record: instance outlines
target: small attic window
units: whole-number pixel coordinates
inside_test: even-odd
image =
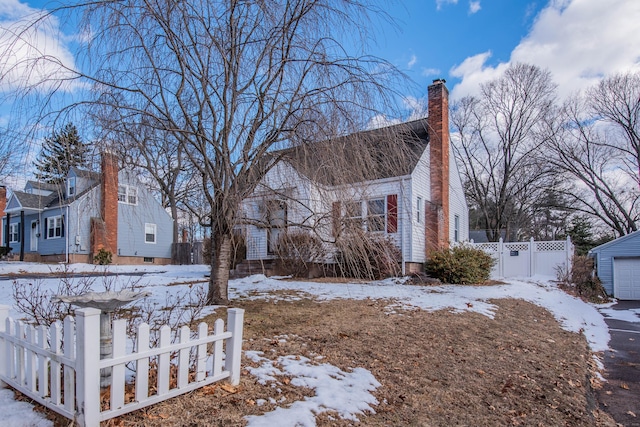
[[[69,177],[67,181],[67,197],[71,197],[75,195],[76,193],[76,177]]]

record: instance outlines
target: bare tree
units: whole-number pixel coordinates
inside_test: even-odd
[[[567,101],[562,108],[562,113],[551,127],[556,128],[550,143],[551,154],[549,162],[565,173],[566,179],[563,192],[570,201],[574,209],[596,219],[620,236],[637,230],[637,222],[640,218],[640,193],[637,183],[639,145],[638,132],[638,119],[640,87],[626,84],[639,76],[626,75],[609,78],[587,92],[587,96],[576,96]]]
[[[593,117],[609,125],[606,139],[602,143],[610,146],[621,153],[624,157],[624,167],[636,180],[640,187],[640,72],[633,73],[619,74],[602,80],[598,85],[592,88],[587,92],[588,106]]]
[[[188,160],[184,154],[184,146],[176,142],[171,135],[158,131],[156,127],[143,124],[135,123],[120,127],[118,132],[111,132],[112,137],[119,138],[115,142],[125,164],[132,168],[140,170],[145,177],[151,178],[150,185],[160,193],[163,207],[169,209],[173,221],[173,243],[179,242],[180,213],[188,210],[187,206],[194,204],[194,193],[198,187],[198,182],[194,180],[193,168],[189,166]],[[114,129],[114,125],[102,117],[95,117],[99,127],[108,130]]]
[[[540,151],[546,138],[540,125],[550,112],[556,91],[549,72],[528,64],[517,64],[509,67],[501,77],[482,85],[480,97],[465,97],[452,107],[451,123],[456,133],[453,138],[455,155],[461,167],[467,198],[471,206],[481,216],[489,241],[497,241],[503,231],[509,236],[518,234],[521,227],[528,223],[537,203],[542,197],[552,175],[552,171],[542,157]]]
[[[90,41],[81,45],[77,55],[78,69],[67,68],[61,75],[69,81],[76,80],[92,87],[91,95],[67,108],[87,108],[92,117],[100,118],[104,138],[115,139],[141,124],[164,136],[166,142],[179,146],[205,198],[207,209],[200,221],[211,228],[213,253],[208,298],[209,303],[226,303],[228,299],[228,279],[232,231],[239,213],[240,203],[279,159],[265,154],[284,146],[298,135],[315,135],[315,139],[324,139],[321,124],[328,123],[350,125],[363,123],[352,112],[371,115],[382,102],[388,101],[389,78],[396,76],[393,67],[377,58],[350,56],[340,42],[340,36],[349,36],[350,49],[356,49],[358,36],[366,41],[367,18],[381,10],[365,0],[303,0],[249,1],[191,0],[185,1],[152,0],[144,2],[101,1],[63,6],[60,11],[81,12],[84,24],[81,32]],[[65,84],[51,85],[52,76],[46,86],[64,88]],[[34,62],[48,61],[46,57],[38,57]]]

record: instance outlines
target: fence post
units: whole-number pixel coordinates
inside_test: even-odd
[[[99,367],[100,355],[100,310],[93,308],[83,308],[75,311],[76,315],[76,391],[77,406],[76,410],[78,425],[88,427],[98,427],[100,422],[100,371]]]
[[[6,342],[4,338],[0,338],[0,376],[3,376],[7,374],[6,367],[7,360],[6,359],[6,352],[5,348]],[[0,332],[4,333],[8,331],[6,331],[6,319],[8,318],[9,314],[10,307],[6,305],[0,305]],[[0,388],[6,387],[6,383],[0,380]]]
[[[535,242],[533,237],[530,238],[529,247],[529,277],[533,276],[535,275],[537,271],[537,267],[535,264],[536,257],[534,253],[536,247]]]
[[[230,383],[233,385],[238,385],[240,381],[240,367],[242,346],[243,324],[244,310],[238,308],[228,309],[227,329],[232,333],[232,337],[227,339],[225,357],[225,370],[230,371]]]
[[[500,237],[498,243],[498,276],[500,277],[504,277],[504,265],[503,261],[504,257],[503,250],[504,250],[503,245],[503,241],[502,237]]]
[[[572,266],[572,258],[574,250],[573,249],[573,244],[572,244],[570,236],[567,236],[565,248],[566,250],[566,264],[567,272],[568,274],[571,270]]]

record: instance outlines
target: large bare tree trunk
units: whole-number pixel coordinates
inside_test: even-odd
[[[228,295],[228,285],[232,246],[231,241],[231,236],[227,234],[223,234],[218,236],[212,237],[212,248],[214,248],[211,258],[211,274],[209,283],[209,287],[207,299],[208,304],[214,304],[223,305],[228,304],[229,300]]]

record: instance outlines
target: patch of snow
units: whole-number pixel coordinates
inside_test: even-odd
[[[275,425],[286,427],[312,427],[316,425],[315,415],[325,412],[334,411],[343,419],[358,422],[357,415],[361,415],[367,412],[376,413],[371,406],[379,404],[371,392],[381,385],[369,371],[363,368],[355,368],[350,372],[346,372],[330,364],[315,365],[310,363],[310,359],[299,356],[289,356],[279,357],[275,363],[256,354],[251,354],[252,360],[258,360],[262,362],[262,371],[273,372],[280,371],[282,375],[292,376],[291,384],[296,386],[310,388],[315,390],[315,395],[293,403],[287,408],[279,407],[272,411],[259,416],[247,416],[248,427],[267,427]],[[276,362],[283,370],[275,367]],[[266,379],[262,375],[259,379]]]
[[[493,318],[497,308],[490,300],[513,298],[525,300],[545,308],[551,312],[564,329],[574,332],[582,332],[595,352],[607,349],[610,336],[603,316],[627,321],[640,322],[640,310],[612,310],[609,305],[590,305],[559,290],[550,277],[510,279],[507,284],[496,286],[420,286],[406,285],[404,279],[389,279],[368,283],[330,283],[287,281],[257,275],[230,281],[230,298],[267,299],[276,302],[286,298],[274,295],[274,291],[286,291],[288,301],[312,297],[319,301],[328,301],[336,299],[376,300],[385,302],[384,312],[396,315],[402,310],[447,310],[459,313],[471,311]],[[315,363],[300,356],[290,356],[272,361],[259,352],[246,351],[244,355],[260,366],[246,368],[261,381],[281,392],[276,376],[287,375],[294,385],[310,387],[315,390],[315,396],[293,403],[286,408],[281,407],[260,417],[249,417],[250,425],[315,426],[315,414],[325,411],[335,411],[347,420],[357,420],[357,415],[372,411],[372,406],[377,404],[371,393],[379,384],[369,371],[357,367],[348,373],[328,364],[316,365],[322,356],[314,356]],[[101,272],[135,274],[139,277],[125,275],[109,276],[110,283],[118,289],[134,283],[139,291],[150,291],[153,295],[143,301],[161,308],[167,300],[194,290],[206,291],[208,266],[97,266],[86,264],[72,264],[67,267],[68,272],[100,274]],[[3,426],[51,426],[50,422],[38,416],[27,402],[14,402],[12,391],[0,389],[0,406],[4,412]],[[17,262],[0,262],[0,276],[14,273],[33,274],[63,271],[65,266]],[[14,308],[12,280],[0,280],[0,304],[11,306],[10,316],[16,317],[20,315]],[[31,279],[18,278],[19,283],[39,281],[43,289],[56,290],[60,279],[53,278]],[[287,400],[283,397],[278,400],[269,397],[270,404],[282,404]],[[97,276],[94,291],[100,291],[101,280],[108,280]],[[201,316],[215,312],[216,306],[209,306]],[[294,335],[274,337],[278,340],[296,339]]]
[[[609,308],[600,308],[599,311],[607,317],[611,319],[624,321],[632,323],[640,323],[640,309],[634,309],[620,310]]]
[[[23,401],[16,401],[14,398],[14,393],[11,389],[3,388],[0,391],[0,408],[2,408],[2,418],[1,425],[4,427],[48,427],[53,426],[53,422],[47,419],[41,414],[34,411],[33,405]]]

